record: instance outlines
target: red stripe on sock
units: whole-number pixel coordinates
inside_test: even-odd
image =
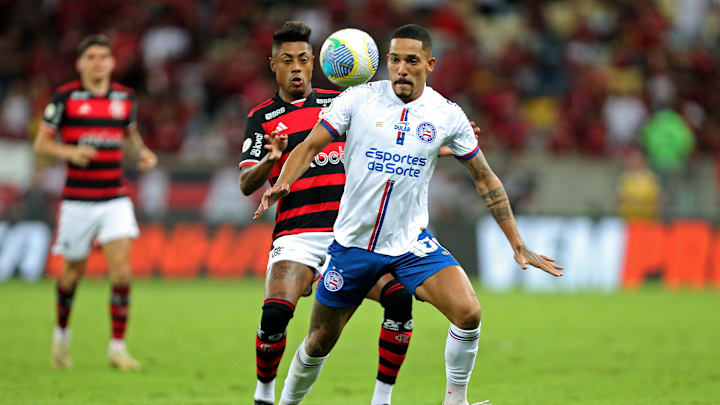
[[[392,369],[385,366],[379,363],[378,368],[378,372],[379,372],[388,376],[392,377],[396,377],[399,373],[399,369]]]
[[[380,347],[379,352],[380,357],[400,367],[404,361],[406,354],[400,354],[391,352],[384,348]]]
[[[269,298],[264,300],[264,304],[265,303],[273,302],[281,304],[288,306],[293,312],[295,309],[295,305],[290,302],[290,301],[278,298]]]
[[[394,292],[405,287],[403,285],[398,283],[387,289],[384,295],[385,296],[387,296],[393,292]]]

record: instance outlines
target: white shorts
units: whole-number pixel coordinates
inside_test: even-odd
[[[321,269],[326,260],[327,254],[327,249],[334,239],[333,232],[310,232],[298,234],[281,236],[273,241],[273,248],[270,252],[268,261],[267,270],[269,272],[273,264],[277,262],[286,260],[303,264],[313,268],[318,276],[321,275]]]
[[[63,256],[69,260],[80,260],[87,257],[92,247],[92,243],[95,238],[100,245],[115,240],[125,238],[135,238],[140,234],[136,221],[132,202],[129,197],[123,197],[106,201],[93,202],[87,201],[64,200],[61,202],[58,223],[57,239],[52,252]]]

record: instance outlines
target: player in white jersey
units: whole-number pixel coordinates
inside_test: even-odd
[[[349,89],[337,98],[305,141],[291,153],[275,185],[266,192],[256,214],[256,218],[288,192],[290,186],[307,168],[313,156],[341,133],[347,135],[345,155],[346,184],[334,230],[335,240],[329,249],[326,270],[317,290],[309,334],[297,350],[282,392],[281,405],[299,404],[318,377],[323,362],[339,337],[340,332],[377,278],[388,271],[419,299],[429,302],[444,314],[451,323],[445,350],[447,386],[444,405],[468,405],[466,393],[478,346],[481,308],[470,281],[458,263],[425,228],[428,222],[427,205],[428,184],[436,162],[440,146],[445,144],[468,169],[481,196],[511,244],[516,260],[524,270],[530,264],[554,276],[561,276],[562,266],[553,263],[553,259],[535,253],[526,247],[517,229],[507,196],[501,182],[489,167],[475,140],[470,122],[460,108],[444,98],[425,84],[427,74],[433,70],[435,61],[431,54],[431,41],[426,29],[416,25],[407,25],[397,29],[393,34],[387,59],[390,81],[380,81]]]

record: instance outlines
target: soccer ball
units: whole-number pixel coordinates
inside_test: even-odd
[[[320,62],[323,72],[330,81],[339,86],[348,87],[366,83],[377,71],[379,60],[379,55],[377,47],[371,36],[365,32],[357,29],[348,28],[340,30],[330,35],[323,44],[320,53]]]

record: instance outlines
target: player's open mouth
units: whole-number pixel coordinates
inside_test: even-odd
[[[302,78],[296,77],[291,79],[291,83],[298,86],[302,84],[303,82]]]

